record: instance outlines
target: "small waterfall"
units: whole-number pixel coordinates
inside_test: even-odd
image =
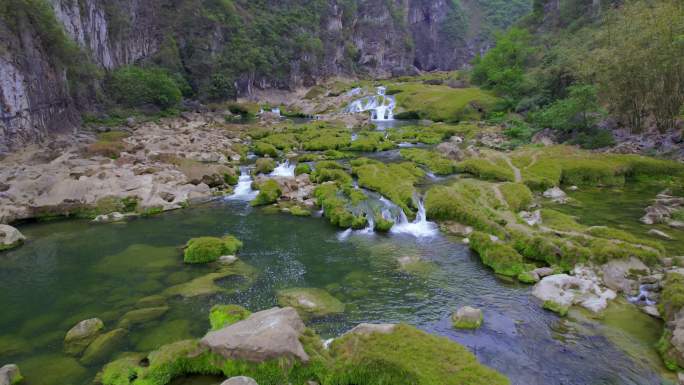
[[[396,105],[396,100],[394,96],[386,95],[386,88],[381,86],[382,87],[377,87],[376,95],[364,97],[353,101],[345,108],[344,112],[351,113],[356,113],[370,111],[372,120],[381,121],[393,120],[393,111]]]
[[[277,164],[277,167],[268,175],[274,177],[295,177],[295,166],[288,161],[284,161]]]
[[[652,292],[651,294],[652,285],[646,284],[642,284],[639,288],[639,295],[632,297],[628,297],[628,301],[634,304],[647,306],[651,306],[657,304],[652,298]]]
[[[271,109],[271,113],[272,113],[278,116],[279,118],[281,115],[281,113],[280,108],[276,107]]]
[[[337,238],[339,241],[343,241],[347,240],[352,233],[353,230],[350,228],[347,229],[337,234]]]
[[[227,199],[234,200],[250,201],[257,197],[258,191],[252,189],[252,183],[253,181],[250,173],[247,168],[241,168],[241,173],[239,177],[237,185],[235,187],[233,194],[227,197]]]
[[[409,234],[418,237],[431,237],[438,234],[438,229],[435,223],[427,221],[425,208],[422,200],[418,200],[418,212],[416,218],[413,222],[409,222],[403,210],[400,211],[400,216],[390,231],[391,233],[402,234]]]

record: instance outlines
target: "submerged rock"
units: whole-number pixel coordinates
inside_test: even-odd
[[[13,385],[17,384],[23,380],[23,378],[17,365],[13,364],[8,364],[0,367],[0,385]]]
[[[119,323],[119,327],[124,328],[128,328],[137,325],[146,323],[157,319],[164,315],[170,308],[167,306],[160,306],[158,307],[154,307],[138,309],[132,310],[123,315]]]
[[[0,224],[0,251],[12,249],[22,245],[26,238],[20,231],[13,227],[8,225]]]
[[[90,344],[81,358],[81,362],[86,365],[90,365],[99,362],[103,362],[117,350],[123,344],[128,333],[127,330],[118,328],[101,335]]]
[[[452,316],[452,322],[454,327],[460,329],[477,329],[482,325],[483,321],[483,313],[480,309],[467,306],[465,306],[458,309]]]
[[[568,308],[573,305],[579,305],[595,313],[602,311],[607,307],[608,301],[615,298],[616,294],[613,290],[600,288],[596,283],[591,280],[563,274],[558,274],[545,277],[538,283],[534,286],[533,293],[534,296],[544,301],[544,307],[563,315],[567,312]]]
[[[258,383],[253,379],[249,377],[243,376],[239,376],[237,377],[232,377],[221,383],[221,385],[258,385]]]
[[[277,292],[278,302],[281,306],[285,307],[289,306],[295,308],[303,317],[322,317],[327,315],[336,314],[344,312],[345,305],[323,289],[313,288],[292,288]]]
[[[64,350],[66,354],[76,356],[80,355],[100,334],[104,326],[103,321],[98,318],[93,318],[81,321],[78,323],[68,331],[64,339]]]
[[[295,309],[290,307],[284,308],[274,308],[254,313],[246,319],[218,330],[207,333],[200,341],[200,345],[225,358],[255,362],[262,362],[266,360],[279,358],[296,359],[306,362],[310,359],[299,339],[304,331],[305,326]]]

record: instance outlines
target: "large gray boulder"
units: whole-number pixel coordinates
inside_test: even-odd
[[[20,246],[26,240],[25,236],[15,228],[8,225],[0,224],[0,251],[5,250],[11,249]]]
[[[243,376],[239,376],[237,377],[233,377],[228,379],[222,383],[220,384],[223,385],[258,385],[256,381],[253,379],[249,377]]]
[[[616,298],[616,293],[610,289],[603,289],[590,279],[564,274],[556,274],[544,278],[538,283],[534,287],[532,294],[544,302],[544,307],[564,315],[569,307],[573,305],[579,305],[595,313],[603,311],[607,306],[609,300]]]
[[[68,331],[64,339],[64,350],[66,354],[76,356],[80,355],[99,335],[104,327],[103,321],[98,318],[91,318],[79,322]]]
[[[13,385],[19,383],[22,379],[20,371],[17,365],[13,364],[9,364],[1,367],[0,370],[0,385]]]
[[[634,295],[638,292],[639,282],[632,277],[634,272],[643,272],[644,275],[648,275],[650,270],[643,262],[636,258],[632,257],[628,259],[614,259],[601,266],[604,284],[609,288],[617,292],[622,292],[628,295]]]
[[[305,329],[305,325],[295,309],[291,307],[275,308],[254,313],[246,319],[233,324],[216,331],[209,332],[201,339],[200,344],[225,358],[255,362],[262,362],[266,360],[280,358],[297,359],[307,363],[309,358],[299,339]]]

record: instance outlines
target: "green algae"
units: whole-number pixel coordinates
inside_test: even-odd
[[[277,297],[279,305],[284,307],[289,306],[293,307],[298,311],[300,315],[306,319],[310,318],[323,317],[329,315],[343,313],[345,308],[344,304],[325,290],[316,288],[292,288],[283,290],[277,292]]]
[[[17,363],[20,368],[25,379],[26,383],[49,384],[76,384],[86,380],[87,370],[74,358],[61,355],[51,354],[45,355],[38,355]]]
[[[135,338],[131,338],[132,342],[135,346],[136,350],[141,351],[149,351],[160,348],[162,346],[176,341],[188,339],[192,337],[192,334],[190,328],[190,321],[185,319],[177,319],[170,321],[161,323],[161,324],[151,329],[147,329],[143,334],[138,334]]]
[[[172,286],[164,290],[162,293],[165,297],[178,297],[188,298],[211,295],[219,293],[230,293],[246,285],[250,284],[256,274],[256,270],[251,266],[239,260],[228,266],[222,266],[216,271],[193,279],[187,282]],[[217,285],[216,281],[232,276],[238,276],[244,278],[244,282],[235,283],[232,287],[228,288]]]
[[[100,335],[88,346],[80,360],[83,364],[88,365],[105,361],[125,344],[128,334],[127,330],[118,328]]]
[[[143,308],[132,310],[123,315],[118,325],[122,328],[129,328],[138,325],[147,323],[155,320],[162,317],[169,310],[169,306],[160,306],[158,307]]]
[[[211,330],[217,330],[245,319],[251,314],[251,312],[239,305],[215,305],[210,309],[209,319],[211,327]]]
[[[124,274],[133,271],[150,271],[172,267],[177,265],[178,257],[178,250],[174,247],[159,247],[143,244],[132,244],[120,253],[108,256],[101,259],[93,268],[95,272],[106,274],[111,274],[115,273]]]

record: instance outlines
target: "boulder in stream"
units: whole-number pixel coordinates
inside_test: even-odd
[[[103,321],[98,318],[91,318],[79,322],[68,331],[64,339],[64,350],[67,355],[77,356],[83,353],[86,349],[100,334],[104,326]]]
[[[290,306],[284,308],[274,308],[254,313],[246,319],[233,324],[216,331],[209,332],[200,340],[200,345],[225,358],[253,362],[262,362],[266,360],[282,358],[291,359],[296,359],[306,362],[310,359],[299,339],[306,328],[296,310]]]
[[[0,385],[13,385],[17,384],[23,380],[23,378],[17,365],[13,364],[8,364],[0,367]]]
[[[465,306],[458,309],[452,316],[452,322],[454,327],[460,329],[477,329],[482,325],[483,321],[483,313],[480,309],[469,306]]]
[[[567,194],[562,190],[558,187],[557,186],[549,189],[543,192],[543,196],[546,198],[550,199],[554,202],[559,203],[567,203],[568,199]]]
[[[600,312],[606,308],[609,300],[616,298],[616,293],[610,289],[603,289],[590,279],[582,278],[565,274],[556,274],[544,278],[534,286],[533,293],[534,296],[544,301],[544,308],[553,311],[562,315],[566,314],[570,306],[575,305],[579,305],[595,313]]]
[[[90,344],[84,353],[81,359],[81,362],[86,365],[92,365],[92,364],[104,361],[121,347],[124,343],[128,333],[127,330],[119,328],[101,335]]]
[[[13,227],[8,225],[0,224],[0,251],[12,249],[22,245],[26,238],[20,231]]]

